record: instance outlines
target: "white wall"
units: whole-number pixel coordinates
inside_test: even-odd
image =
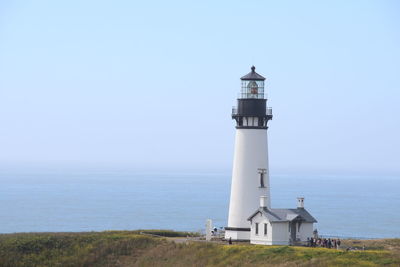
[[[307,241],[307,238],[309,238],[313,237],[313,223],[301,223],[300,229],[301,230],[297,232],[297,237],[300,238],[301,241]],[[298,225],[297,228],[298,230]]]
[[[241,240],[245,241],[246,240],[250,240],[250,232],[248,231],[237,231],[225,230],[225,239],[229,240],[227,239],[231,238],[233,240]]]
[[[270,207],[270,193],[269,182],[268,157],[267,130],[263,129],[237,129],[236,132],[232,179],[230,203],[229,208],[228,227],[250,228],[250,223],[247,219],[259,206],[259,197],[265,194],[268,198],[268,207]],[[258,171],[259,167],[267,169],[264,180],[265,188],[260,188],[260,181]]]
[[[288,223],[286,222],[274,223],[270,223],[265,217],[259,214],[253,218],[251,226],[250,239],[250,244],[274,245],[289,245],[289,240]],[[257,236],[255,230],[255,223],[259,223],[259,231]],[[267,236],[264,235],[264,223],[267,223]]]
[[[274,222],[273,224],[272,222],[273,231],[272,235],[273,234],[272,238],[273,240],[273,244],[280,245],[288,245],[289,243],[290,234],[289,231],[289,223],[287,222]]]
[[[272,229],[271,225],[265,217],[261,216],[261,214],[258,214],[253,218],[251,226],[250,239],[250,243],[255,244],[271,245],[272,243]],[[259,230],[258,235],[256,234],[255,229],[255,223],[259,223]],[[264,224],[267,223],[267,235],[264,235]]]

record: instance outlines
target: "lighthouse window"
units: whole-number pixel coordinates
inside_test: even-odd
[[[260,174],[260,187],[265,187],[264,184],[264,174],[262,171]]]
[[[258,169],[260,184],[260,188],[265,188],[264,177],[265,177],[266,169]]]
[[[249,83],[248,86],[248,92],[252,95],[257,95],[258,93],[258,86],[256,82],[254,81],[253,81]]]
[[[241,87],[241,94],[240,98],[255,98],[262,99],[264,96],[264,81],[244,80],[242,80]]]
[[[259,231],[258,227],[259,229],[259,223],[255,223],[255,234],[258,235]]]
[[[264,223],[264,234],[266,237],[267,233],[267,223]]]

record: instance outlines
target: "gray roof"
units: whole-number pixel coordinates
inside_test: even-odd
[[[253,80],[264,81],[265,79],[264,77],[255,72],[255,66],[252,66],[251,68],[251,72],[246,75],[242,77],[241,76],[241,80]]]
[[[269,209],[265,207],[264,208],[260,208],[249,217],[248,220],[252,220],[254,216],[255,216],[259,213],[263,214],[270,222],[289,222],[295,220],[299,220],[305,222],[315,223],[317,222],[315,218],[311,216],[309,212],[303,208],[291,209]]]

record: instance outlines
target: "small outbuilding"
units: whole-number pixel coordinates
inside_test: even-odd
[[[267,203],[267,196],[260,196],[260,207],[247,219],[251,222],[250,237],[250,243],[254,244],[271,245],[292,245],[307,242],[307,239],[313,237],[313,230],[314,232],[313,224],[317,222],[304,207],[304,198],[298,198],[298,205],[297,209],[276,209],[268,208]]]

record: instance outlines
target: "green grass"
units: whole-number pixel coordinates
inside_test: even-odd
[[[117,262],[119,256],[130,255],[150,247],[156,246],[159,242],[156,238],[140,235],[135,232],[105,232],[101,233],[32,233],[20,234],[0,235],[0,266],[88,266],[110,264]]]
[[[149,234],[160,236],[169,237],[188,237],[186,236],[192,237],[199,236],[199,234],[194,232],[180,232],[169,230],[138,230],[134,232]]]
[[[281,246],[269,246],[251,245],[243,243],[233,245],[199,242],[179,243],[171,242],[172,239],[140,234],[144,232],[148,234],[179,238],[184,237],[192,233],[163,230],[140,230],[136,231],[117,231],[74,233],[34,233],[4,234],[0,235],[0,266],[10,266],[14,267],[25,266],[160,266],[314,266],[400,266],[400,239],[391,239],[376,241],[353,241],[343,241],[350,245],[354,244],[379,249],[362,251],[341,251],[330,249]]]

